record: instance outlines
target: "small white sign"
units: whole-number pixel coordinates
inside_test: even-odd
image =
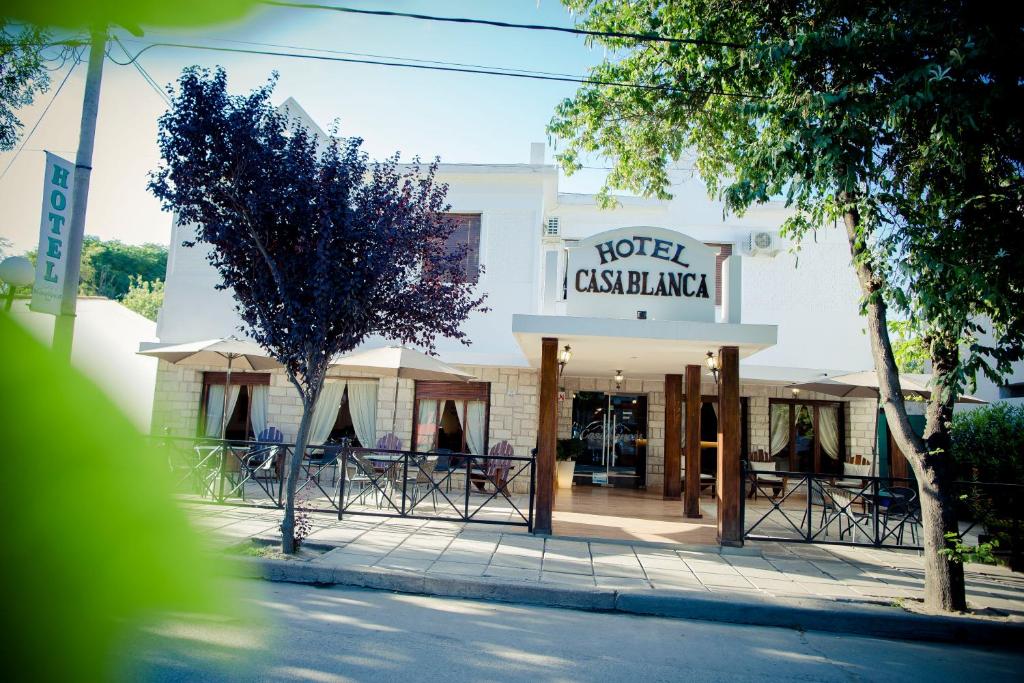
[[[691,237],[665,228],[649,227],[632,227],[606,231],[580,241],[577,246],[569,250],[567,274],[567,314],[573,316],[715,322],[715,251]]]
[[[69,232],[73,202],[73,187],[74,165],[70,162],[47,151],[43,191],[40,234],[36,260],[36,274],[30,307],[34,311],[60,316],[67,259],[67,236]]]
[[[596,472],[592,474],[592,485],[608,485],[608,474],[604,472]]]

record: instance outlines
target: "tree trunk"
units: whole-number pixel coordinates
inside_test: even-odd
[[[925,603],[928,608],[945,611],[964,610],[965,600],[962,567],[939,552],[949,545],[943,536],[950,525],[956,530],[955,510],[948,484],[948,467],[936,460],[948,457],[948,443],[945,451],[929,456],[929,445],[913,431],[907,413],[899,381],[898,370],[887,330],[887,309],[883,296],[883,280],[874,271],[870,259],[867,237],[861,230],[859,211],[852,207],[854,197],[842,191],[838,198],[846,207],[843,217],[855,269],[866,303],[867,327],[879,386],[880,402],[896,442],[912,467],[919,485],[922,519],[922,545],[924,549],[925,581]]]
[[[303,398],[303,413],[296,436],[295,447],[287,463],[287,469],[284,514],[281,525],[282,537],[282,553],[287,554],[293,554],[296,550],[294,540],[295,518],[295,499],[298,476],[301,469],[301,464],[308,439],[310,425],[316,400],[307,400]]]
[[[947,343],[942,339],[935,339],[931,346],[932,366],[935,386],[928,407],[924,438],[928,452],[923,459],[919,481],[926,478],[928,486],[921,485],[921,511],[925,536],[930,536],[924,546],[942,549],[954,546],[945,537],[947,533],[959,533],[956,506],[955,474],[952,459],[950,432],[955,398],[944,386],[945,377],[957,366],[959,351],[955,342]],[[931,608],[961,611],[966,609],[964,576],[962,563],[954,561],[936,552],[925,555],[926,581],[926,601]]]

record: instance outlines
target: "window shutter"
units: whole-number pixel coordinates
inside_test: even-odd
[[[468,245],[464,260],[464,271],[471,282],[476,282],[478,278],[481,218],[480,214],[449,214],[448,217],[456,223],[456,227],[445,243],[450,253],[461,245]]]

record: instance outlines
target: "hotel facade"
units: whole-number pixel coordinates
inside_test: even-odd
[[[505,441],[516,456],[527,456],[553,434],[576,459],[574,485],[628,488],[678,497],[689,451],[700,454],[689,467],[712,479],[717,472],[719,420],[730,421],[740,458],[776,460],[779,469],[842,475],[849,463],[870,458],[877,437],[882,456],[874,465],[879,475],[906,476],[907,467],[877,424],[874,400],[844,400],[792,390],[790,384],[873,367],[858,308],[859,292],[844,235],[828,228],[810,236],[797,248],[778,233],[787,212],[780,203],[755,207],[742,217],[723,216],[723,208],[691,174],[676,174],[672,201],[622,197],[615,209],[601,209],[593,195],[559,192],[557,167],[544,161],[544,145],[534,144],[526,164],[443,164],[438,171],[459,226],[452,243],[468,244],[467,269],[484,266],[476,286],[487,295],[488,313],[475,313],[463,325],[471,346],[441,338],[437,346],[440,359],[474,375],[472,382],[426,382],[362,375],[332,368],[314,421],[311,444],[347,437],[370,447],[386,434],[394,434],[403,450],[483,453]],[[188,368],[160,361],[151,429],[157,434],[215,436],[226,403],[228,438],[253,438],[269,425],[281,429],[286,443],[295,439],[302,404],[282,371],[234,373],[228,400],[224,401],[224,368]],[[216,290],[219,279],[203,246],[183,247],[194,226],[173,224],[164,303],[156,328],[159,346],[242,334],[230,291]],[[724,380],[737,384],[739,413],[717,399]],[[542,397],[544,381],[557,383],[557,396]],[[390,345],[387,339],[369,339],[363,348]],[[686,417],[700,416],[688,435]],[[738,372],[721,364],[738,361]]]

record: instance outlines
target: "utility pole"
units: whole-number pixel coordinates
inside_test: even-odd
[[[80,129],[80,138],[76,158],[73,185],[73,205],[66,247],[67,261],[62,297],[61,314],[56,317],[53,338],[53,347],[59,356],[70,360],[73,340],[86,212],[90,180],[100,91],[107,38],[107,25],[98,25],[91,30],[90,50]]]

